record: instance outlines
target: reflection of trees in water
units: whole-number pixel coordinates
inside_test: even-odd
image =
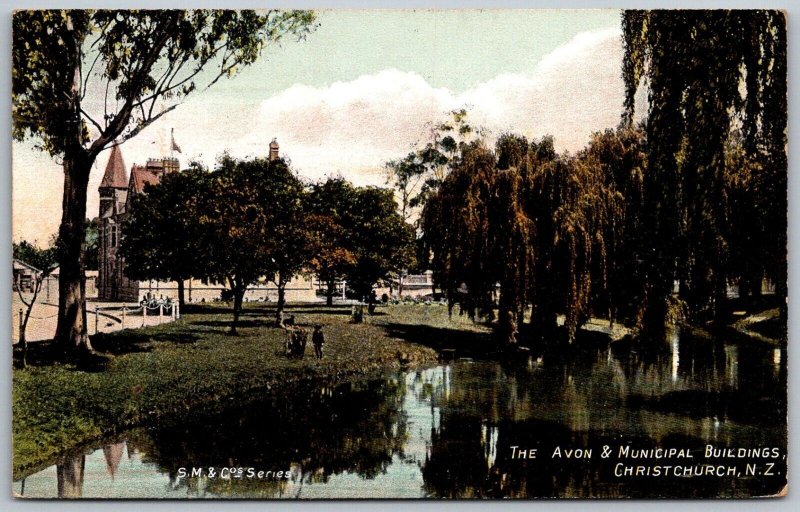
[[[85,464],[85,454],[68,457],[64,459],[56,466],[57,478],[57,492],[59,498],[78,498],[82,497],[84,480]]]
[[[623,496],[742,496],[778,492],[784,476],[771,479],[618,479],[612,475],[613,466],[597,456],[604,443],[614,446],[693,448],[699,454],[707,441],[719,446],[786,446],[785,410],[786,361],[776,357],[772,347],[715,343],[708,340],[678,339],[678,350],[620,355],[606,349],[574,350],[566,354],[547,354],[533,364],[462,363],[406,374],[402,378],[344,385],[334,388],[303,388],[220,413],[177,419],[175,424],[127,434],[129,448],[143,453],[143,462],[154,462],[170,476],[172,489],[186,489],[189,495],[252,497],[300,496],[304,485],[327,483],[332,475],[348,472],[369,479],[386,472],[391,463],[420,465],[425,495],[450,497]],[[277,471],[292,469],[288,480],[177,478],[178,467],[241,467]],[[81,456],[58,463],[58,493],[65,497],[82,495],[84,461]],[[551,460],[553,447],[594,448],[593,460]],[[122,454],[122,443],[103,446],[108,473],[113,477]],[[541,450],[537,461],[511,460],[511,446]],[[785,476],[785,461],[775,468]]]
[[[430,449],[423,467],[426,494],[456,498],[480,497],[617,496],[745,496],[778,492],[785,477],[739,480],[731,478],[654,478],[637,480],[613,477],[613,465],[598,457],[603,444],[617,446],[628,443],[638,448],[657,447],[691,448],[699,455],[707,441],[723,446],[786,446],[784,423],[780,418],[766,428],[753,418],[743,422],[714,417],[721,400],[729,405],[739,398],[749,402],[754,397],[780,410],[782,393],[767,395],[767,391],[786,384],[774,381],[772,359],[765,362],[765,351],[740,345],[734,351],[722,344],[709,342],[704,346],[683,344],[678,367],[680,379],[672,379],[674,360],[671,353],[635,354],[621,361],[607,351],[592,351],[544,360],[542,364],[503,367],[491,364],[454,365],[448,400],[440,400],[440,427],[432,432]],[[592,460],[551,460],[554,446],[595,449]],[[671,408],[670,397],[688,390],[701,399],[695,411],[683,411]],[[511,446],[540,449],[539,460],[511,460]],[[636,391],[661,400],[644,408],[642,400],[630,399]],[[759,381],[754,387],[743,385],[750,380]]]
[[[621,358],[630,387],[631,407],[667,414],[678,414],[687,426],[702,422],[707,430],[710,422],[717,431],[729,421],[743,427],[752,426],[775,430],[785,424],[786,408],[786,364],[775,358],[774,348],[752,343],[725,343],[720,340],[698,338],[683,332],[668,352],[634,354]]]
[[[82,451],[64,456],[55,464],[57,493],[57,498],[82,498],[85,478],[86,458],[86,453]],[[118,441],[105,444],[102,449],[109,478],[114,479],[125,448],[125,441]],[[23,478],[21,484],[20,495],[25,496],[25,479]]]
[[[192,493],[208,493],[224,495],[281,496],[305,484],[327,482],[331,475],[348,472],[368,479],[385,472],[394,455],[403,457],[403,445],[407,437],[405,417],[401,407],[404,388],[396,379],[363,383],[351,383],[336,387],[309,388],[254,403],[245,408],[232,410],[206,418],[200,416],[181,420],[179,425],[150,429],[143,435],[131,435],[128,443],[144,453],[143,462],[156,462],[170,477],[174,488],[186,487]],[[267,471],[293,471],[290,480],[178,478],[178,470],[182,468],[200,467],[204,468],[241,467]]]

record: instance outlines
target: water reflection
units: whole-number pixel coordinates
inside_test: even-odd
[[[73,457],[63,461],[57,465],[57,490],[59,498],[82,498],[85,464],[85,456],[79,456]]]
[[[612,465],[597,456],[604,444],[690,448],[699,454],[706,443],[736,447],[786,447],[786,365],[780,348],[697,340],[675,334],[665,352],[578,350],[566,355],[542,355],[512,366],[489,362],[462,362],[361,383],[290,390],[223,413],[200,414],[145,430],[135,430],[96,449],[64,458],[55,465],[14,484],[15,493],[40,497],[174,497],[338,498],[357,497],[488,497],[741,496],[776,493],[785,481],[785,461],[779,461],[776,477],[672,479],[615,478]],[[208,467],[287,471],[287,479],[212,478],[206,473],[192,475],[187,469]],[[592,449],[596,455],[589,459],[552,459],[554,446]],[[539,450],[537,460],[512,458],[511,446]]]

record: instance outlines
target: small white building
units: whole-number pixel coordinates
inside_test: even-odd
[[[12,263],[13,272],[12,291],[33,292],[36,279],[42,272],[42,271],[23,261],[14,258]]]

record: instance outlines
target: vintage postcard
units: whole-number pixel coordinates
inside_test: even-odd
[[[200,10],[17,10],[12,14],[13,296],[13,497],[22,498],[178,499],[709,498],[782,497],[787,489],[787,13],[773,10]]]

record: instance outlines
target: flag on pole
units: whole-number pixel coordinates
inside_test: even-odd
[[[174,136],[174,128],[172,128],[171,131],[171,150],[173,151],[177,151],[178,153],[182,153],[181,149],[177,144],[175,141]]]

